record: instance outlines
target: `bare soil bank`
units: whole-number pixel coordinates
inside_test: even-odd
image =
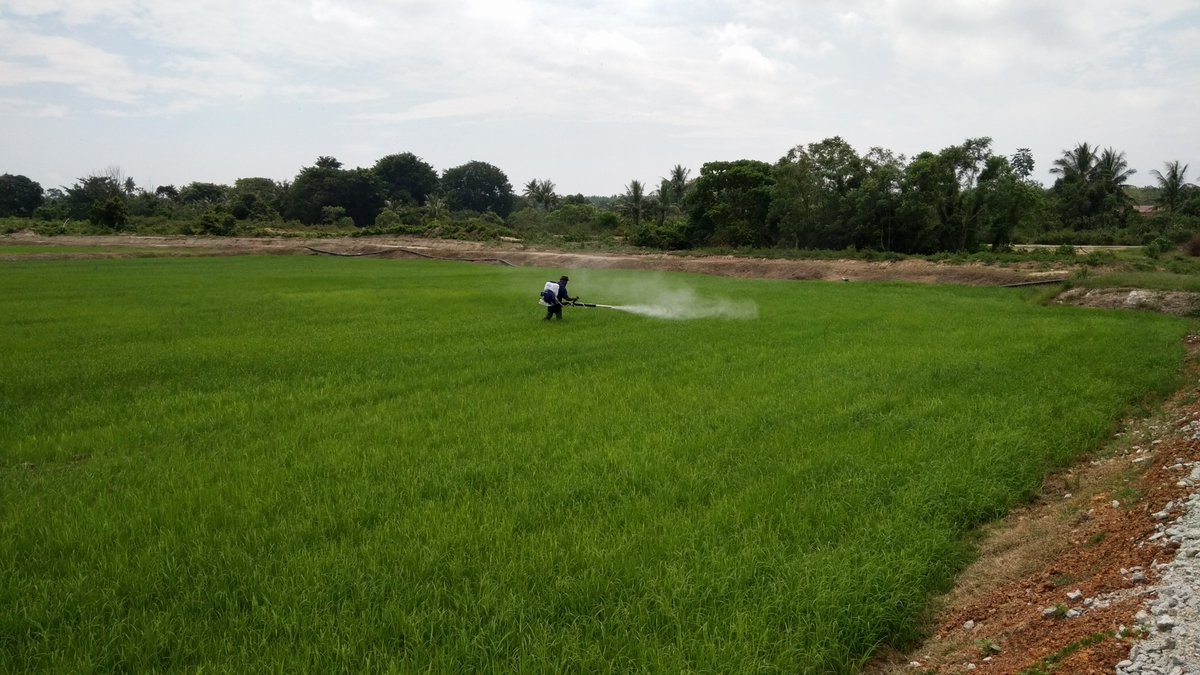
[[[314,254],[313,249],[343,254],[366,254],[393,259],[416,258],[420,255],[456,259],[498,258],[517,266],[535,266],[561,269],[600,268],[640,269],[698,273],[720,276],[804,280],[846,281],[904,281],[935,284],[995,285],[1064,277],[1070,272],[1035,264],[999,265],[941,263],[919,260],[870,262],[858,260],[788,260],[723,256],[693,256],[659,253],[587,253],[537,249],[517,242],[484,243],[399,237],[297,239],[289,238],[166,237],[122,235],[45,237],[26,232],[0,237],[0,244],[47,245],[46,253],[0,256],[1,259],[122,257],[121,248],[136,249],[128,255],[291,255]],[[54,253],[52,246],[94,246],[109,249],[103,252]]]

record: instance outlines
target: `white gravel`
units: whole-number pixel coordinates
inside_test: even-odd
[[[1155,538],[1179,543],[1174,560],[1158,565],[1159,575],[1157,584],[1147,590],[1151,591],[1144,610],[1138,612],[1137,621],[1147,636],[1133,647],[1128,658],[1115,666],[1118,675],[1200,675],[1200,493],[1194,493],[1186,502],[1169,504],[1164,511],[1153,515],[1160,523]],[[1179,484],[1194,488],[1200,481],[1200,463],[1177,462],[1175,467],[1184,477]],[[1193,430],[1195,440],[1200,440],[1200,428]]]

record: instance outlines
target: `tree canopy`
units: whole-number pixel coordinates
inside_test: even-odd
[[[0,175],[0,217],[71,221],[87,221],[110,231],[147,218],[158,224],[178,219],[207,234],[227,234],[255,227],[256,223],[290,221],[309,226],[355,227],[410,234],[497,236],[505,232],[561,237],[618,236],[637,245],[671,248],[715,246],[870,250],[918,253],[1004,248],[1014,241],[1087,239],[1105,243],[1118,236],[1144,243],[1167,236],[1181,243],[1187,231],[1200,231],[1200,208],[1200,188],[1186,182],[1187,164],[1167,161],[1163,171],[1151,171],[1156,187],[1131,187],[1132,170],[1123,151],[1082,141],[1063,151],[1052,162],[1053,185],[1046,188],[1032,178],[1035,162],[1028,147],[1006,156],[994,152],[990,137],[979,137],[910,158],[877,146],[861,153],[839,136],[794,146],[773,164],[751,159],[706,162],[693,179],[691,170],[677,163],[654,183],[631,180],[620,195],[560,195],[549,178],[530,178],[517,197],[505,172],[492,164],[474,160],[439,173],[411,151],[385,155],[368,168],[347,168],[337,158],[323,154],[288,182],[261,177],[237,178],[232,185],[195,181],[182,186],[141,187],[116,166],[79,179],[72,186],[45,190],[24,175]],[[1156,202],[1162,207],[1156,215],[1136,215],[1132,205]]]
[[[40,184],[23,175],[6,174],[0,175],[0,217],[30,217],[34,211],[44,203],[44,191]]]
[[[410,152],[406,152],[381,157],[372,168],[383,185],[385,196],[397,205],[408,205],[419,206],[425,204],[428,197],[436,192],[439,187],[438,175],[432,166]]]
[[[446,170],[441,179],[442,188],[453,210],[469,210],[479,212],[491,211],[502,217],[507,217],[512,210],[513,202],[513,188],[504,172],[491,164],[479,161],[472,161],[465,164]]]

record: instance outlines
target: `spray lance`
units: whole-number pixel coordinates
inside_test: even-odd
[[[568,300],[561,303],[564,306],[617,309],[617,306],[602,304],[581,302],[577,300]],[[557,296],[559,289],[559,285],[557,282],[549,281],[545,283],[543,293],[549,291],[552,295]],[[539,296],[539,304],[546,306],[550,306],[547,302]]]
[[[583,307],[589,307],[604,308],[617,309],[617,307],[612,305],[591,303],[585,303],[577,301],[569,301],[563,303],[564,306]]]

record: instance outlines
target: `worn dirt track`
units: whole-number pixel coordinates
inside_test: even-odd
[[[695,256],[659,253],[596,253],[541,249],[514,242],[484,243],[399,237],[353,237],[312,239],[110,235],[106,236],[63,236],[45,237],[26,232],[0,237],[0,243],[47,246],[46,253],[0,256],[0,260],[43,258],[86,258],[123,257],[122,249],[129,249],[128,255],[312,255],[314,249],[342,254],[362,254],[395,259],[415,259],[423,255],[454,259],[500,258],[516,266],[534,266],[566,270],[586,268],[648,269],[738,277],[803,280],[850,281],[904,281],[934,284],[999,285],[1067,276],[1067,271],[1033,264],[1013,265],[955,264],[913,260],[874,262],[858,260],[792,260],[719,256]],[[55,253],[53,247],[104,247],[102,252]]]
[[[932,636],[926,643],[905,653],[885,650],[869,669],[869,673],[980,673],[1008,675],[1030,672],[1085,674],[1113,673],[1136,638],[1114,636],[1122,627],[1132,627],[1156,574],[1156,564],[1169,560],[1173,552],[1152,539],[1157,524],[1152,515],[1186,494],[1172,465],[1200,460],[1200,443],[1183,428],[1200,417],[1200,347],[1191,340],[1186,388],[1149,418],[1128,420],[1104,454],[1045,480],[1042,498],[986,529],[981,539],[979,560],[963,574],[953,592],[935,601]],[[594,253],[541,250],[511,242],[488,244],[397,237],[301,239],[294,238],[254,239],[190,237],[78,236],[43,237],[22,233],[0,237],[0,244],[47,246],[46,253],[0,256],[0,260],[118,257],[154,255],[318,255],[313,249],[340,255],[367,255],[390,258],[500,259],[511,265],[544,267],[565,271],[584,268],[652,269],[738,277],[839,281],[901,281],[936,284],[997,285],[1066,277],[1070,271],[1038,265],[958,265],[915,260],[892,262],[752,259],[728,256],[697,257],[666,254]],[[1081,610],[1077,618],[1043,617],[1043,609],[1057,605]],[[1087,607],[1066,597],[1073,590],[1105,602]],[[54,246],[103,247],[95,252],[54,252]],[[1145,569],[1146,582],[1130,582],[1129,569]]]

